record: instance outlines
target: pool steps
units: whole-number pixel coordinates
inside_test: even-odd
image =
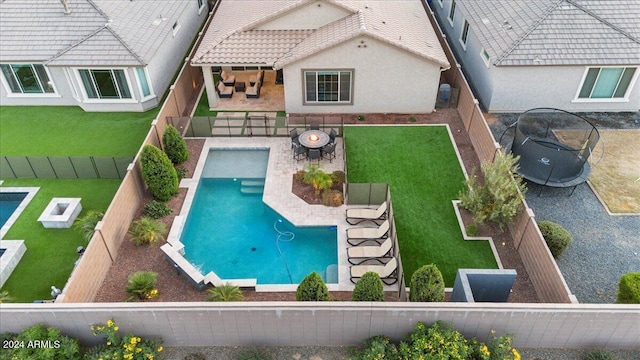
[[[243,180],[241,181],[241,185],[240,192],[243,194],[263,194],[264,192],[264,187],[265,183],[264,179],[260,180]]]

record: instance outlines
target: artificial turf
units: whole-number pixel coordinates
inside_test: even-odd
[[[158,113],[158,108],[144,112],[86,112],[75,106],[0,106],[0,155],[5,156],[108,156],[123,157],[135,155],[149,130],[151,123]]]
[[[9,295],[13,298],[12,302],[30,302],[41,299],[51,299],[51,286],[54,285],[60,289],[64,287],[78,257],[77,246],[87,246],[81,233],[75,229],[45,229],[37,219],[53,197],[80,197],[83,209],[79,216],[83,216],[91,209],[105,212],[122,180],[116,179],[5,179],[2,187],[16,186],[23,187],[40,187],[39,191],[4,237],[4,240],[24,240],[27,250],[17,266],[1,290],[8,291]]]
[[[463,188],[465,179],[447,130],[446,126],[345,126],[344,133],[347,167],[347,180],[351,183],[375,183],[382,182],[390,184],[392,201],[400,251],[407,287],[413,273],[423,265],[434,263],[442,273],[447,287],[452,287],[458,268],[477,268],[496,269],[497,265],[489,244],[485,241],[464,241],[451,201],[458,198],[459,191]]]

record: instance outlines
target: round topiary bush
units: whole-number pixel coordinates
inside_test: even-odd
[[[314,271],[305,277],[302,281],[297,288],[296,293],[296,301],[329,301],[329,296],[328,289],[326,285],[322,279],[319,274]]]
[[[384,301],[384,294],[383,283],[378,274],[373,272],[367,272],[358,280],[352,293],[352,301]]]
[[[178,192],[178,179],[176,171],[173,165],[165,153],[155,146],[147,144],[144,147],[140,157],[142,176],[150,191],[155,198],[160,201],[167,201]]]
[[[168,125],[163,135],[162,141],[164,146],[165,152],[173,164],[181,164],[185,162],[189,157],[189,153],[187,149],[185,141],[175,127]]]
[[[411,302],[443,302],[445,299],[445,284],[441,273],[435,264],[429,264],[423,266],[413,273],[410,283],[410,289],[409,298]]]
[[[619,289],[617,297],[617,303],[622,304],[640,304],[640,271],[635,273],[628,273],[623,275],[620,280],[619,285]]]
[[[556,223],[548,221],[540,221],[538,226],[546,242],[549,249],[554,257],[554,258],[558,259],[567,248],[571,245],[572,237],[570,233],[560,225]]]

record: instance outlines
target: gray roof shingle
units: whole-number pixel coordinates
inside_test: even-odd
[[[640,0],[613,0],[601,1],[579,0],[549,0],[527,1],[495,0],[482,2],[458,0],[458,7],[472,26],[473,31],[494,61],[496,66],[537,65],[583,65],[640,64]]]

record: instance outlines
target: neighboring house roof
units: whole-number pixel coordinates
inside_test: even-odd
[[[479,1],[457,0],[457,7],[471,25],[474,33],[494,61],[495,66],[524,65],[583,65],[640,64],[640,2],[636,0],[610,0],[604,1],[582,0],[553,0],[519,1],[505,0]]]
[[[360,35],[368,36],[426,59],[447,68],[449,64],[435,32],[431,27],[424,9],[419,1],[391,1],[387,0],[353,1],[323,0],[344,10],[348,15],[317,29],[269,30],[254,30],[259,26],[308,4],[316,0],[280,1],[261,1],[230,1],[222,2],[210,27],[195,55],[192,64],[266,64],[279,68]],[[271,43],[265,44],[264,39],[269,39]]]
[[[3,0],[0,4],[0,62],[8,63],[17,62],[34,62],[65,66],[137,66],[146,65],[153,57],[165,38],[171,33],[173,25],[189,3],[184,0],[166,0],[153,2],[153,6],[147,1],[115,0],[68,0],[69,14],[65,14],[65,10],[60,0],[39,0],[35,1],[13,0]]]

